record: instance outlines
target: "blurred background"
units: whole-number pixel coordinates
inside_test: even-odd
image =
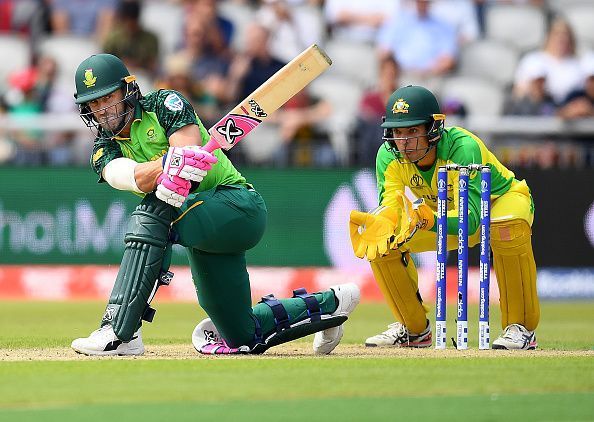
[[[100,295],[108,293],[121,256],[126,220],[138,201],[137,197],[98,185],[88,163],[94,137],[81,122],[73,100],[75,70],[80,61],[96,52],[110,52],[123,59],[145,93],[160,88],[177,89],[191,101],[207,128],[311,43],[322,46],[334,62],[332,67],[229,153],[231,159],[265,197],[271,215],[264,241],[248,254],[253,282],[275,292],[279,285],[306,284],[320,286],[346,277],[360,277],[360,284],[369,283],[368,264],[353,258],[346,228],[350,209],[373,209],[377,202],[373,169],[376,152],[381,143],[380,123],[388,96],[400,85],[422,84],[435,92],[447,117],[446,126],[461,125],[478,134],[501,161],[531,186],[536,204],[534,246],[543,297],[594,297],[594,3],[590,0],[219,0],[0,0],[0,297],[56,298]],[[435,257],[418,257],[427,296],[431,296]],[[184,265],[184,251],[177,250],[175,264]]]

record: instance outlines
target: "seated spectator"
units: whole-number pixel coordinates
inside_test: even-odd
[[[580,89],[572,91],[561,105],[558,111],[558,114],[561,118],[570,120],[583,118],[594,117],[594,53],[583,60],[583,67],[585,78],[584,86]]]
[[[174,55],[167,58],[163,67],[163,74],[156,84],[156,89],[169,89],[178,91],[187,99],[191,102],[204,125],[208,128],[214,125],[221,118],[223,114],[217,99],[204,90],[200,83],[192,78],[190,60],[184,55]]]
[[[377,40],[379,52],[382,57],[392,55],[399,63],[403,71],[421,78],[425,78],[444,75],[450,72],[455,66],[458,47],[455,29],[451,25],[430,13],[431,4],[429,0],[409,0],[404,5],[401,12],[388,21],[381,27]]]
[[[329,27],[333,38],[348,41],[357,42],[374,43],[376,38],[378,29],[393,15],[397,15],[400,7],[400,0],[326,0],[324,3],[324,13],[326,21]]]
[[[378,81],[377,86],[365,92],[364,93],[359,104],[359,114],[357,120],[354,150],[356,154],[355,160],[357,164],[363,166],[374,167],[377,151],[382,142],[383,130],[380,126],[382,122],[382,117],[385,116],[386,104],[390,95],[397,89],[400,71],[398,63],[392,57],[388,56],[380,60],[378,71]]]
[[[53,0],[52,4],[51,19],[53,33],[57,35],[64,35],[68,34],[80,36],[87,36],[92,37],[99,42],[103,41],[113,26],[117,3],[117,0]]]
[[[48,32],[50,28],[49,15],[49,6],[44,0],[0,0],[0,33],[12,33],[17,32],[23,34],[29,35],[33,41],[37,40],[42,35]]]
[[[524,68],[524,76],[527,82],[526,89],[520,92],[512,92],[504,105],[503,111],[505,115],[530,116],[551,116],[555,114],[556,108],[554,101],[547,91],[546,84],[547,70],[542,63],[534,62]]]
[[[556,103],[561,103],[568,95],[572,91],[580,88],[583,83],[583,76],[579,58],[576,53],[576,46],[575,39],[572,29],[566,21],[557,17],[551,24],[543,49],[526,54],[519,62],[515,77],[514,88],[514,95],[521,98],[528,89],[529,83],[527,75],[532,67],[540,66],[546,69],[546,88]]]
[[[259,23],[266,27],[271,35],[270,46],[271,54],[282,61],[288,62],[312,44],[321,42],[323,38],[323,29],[320,24],[321,20],[312,19],[311,13],[313,9],[309,9],[304,6],[298,7],[289,5],[286,0],[263,0],[263,4],[256,14],[256,18]]]
[[[202,19],[196,19],[192,20],[188,20],[185,29],[185,45],[172,56],[182,55],[189,61],[190,65],[191,78],[198,83],[207,94],[223,103],[227,101],[229,97],[229,93],[226,84],[226,79],[229,69],[230,62],[224,54],[219,54],[213,46],[209,37],[209,32],[214,29],[215,23],[202,21]]]
[[[121,58],[129,69],[142,69],[154,76],[157,69],[159,53],[159,42],[155,34],[144,29],[140,23],[141,3],[137,0],[123,0],[118,7],[116,18],[117,23],[107,37],[103,45],[104,52],[112,54]]]
[[[210,30],[207,35],[208,39],[207,43],[213,52],[220,54],[227,53],[230,48],[235,31],[233,23],[219,13],[218,9],[217,0],[188,0],[186,3],[186,25],[191,21],[198,20],[202,22],[209,23]]]
[[[480,31],[476,6],[472,0],[433,0],[431,7],[431,13],[438,18],[447,22],[454,27],[458,40],[458,45],[463,45],[478,39],[480,35]]]
[[[245,98],[254,91],[285,65],[286,63],[272,56],[269,45],[270,35],[269,31],[263,26],[254,22],[246,29],[245,51],[234,58],[229,71],[229,83],[227,86],[227,91],[229,95],[228,100],[234,104]]]

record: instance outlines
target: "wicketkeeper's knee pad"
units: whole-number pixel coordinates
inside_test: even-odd
[[[422,301],[418,288],[418,276],[416,268],[408,252],[404,253],[398,250],[391,250],[388,255],[377,258],[370,262],[375,279],[390,307],[395,318],[407,327],[411,333],[421,333],[427,326],[427,322],[426,315],[427,309],[423,306]]]
[[[118,273],[101,325],[111,324],[117,337],[123,341],[129,341],[134,333],[141,324],[141,319],[151,322],[155,312],[149,305],[159,285],[168,284],[173,274],[168,272],[171,249],[169,238],[171,223],[176,215],[175,209],[171,206],[160,200],[153,194],[148,194],[132,214],[130,223],[125,238],[125,248],[121,264]]]
[[[539,321],[540,313],[536,282],[536,266],[531,243],[531,228],[525,220],[517,220],[497,222],[491,224],[491,245],[493,252],[493,263],[499,287],[502,327],[515,323],[520,324],[532,331],[537,327]]]

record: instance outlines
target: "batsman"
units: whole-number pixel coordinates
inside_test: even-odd
[[[344,322],[360,300],[359,288],[353,284],[337,285],[326,291],[311,294],[302,289],[295,290],[292,298],[278,299],[269,294],[252,308],[249,277],[246,267],[245,251],[255,246],[264,233],[268,211],[261,196],[245,179],[220,149],[211,154],[203,148],[210,136],[190,104],[178,91],[160,90],[142,95],[134,77],[118,57],[108,54],[98,54],[85,59],[75,73],[75,102],[79,105],[81,118],[96,135],[90,164],[101,182],[106,182],[115,189],[133,192],[142,198],[133,213],[124,239],[125,247],[120,267],[104,314],[98,328],[87,337],[74,340],[71,346],[77,352],[88,355],[141,355],[145,351],[141,333],[142,321],[152,321],[155,311],[150,304],[158,288],[169,283],[173,275],[169,270],[172,244],[176,243],[185,247],[199,303],[209,317],[198,324],[192,335],[192,342],[197,351],[204,354],[262,353],[272,346],[315,333],[313,348],[315,353],[328,354],[334,349],[342,337]]]
[[[424,304],[418,288],[418,275],[410,253],[436,250],[437,169],[447,164],[469,165],[476,164],[489,166],[492,175],[491,244],[494,268],[499,288],[503,332],[493,343],[493,349],[535,349],[537,345],[535,331],[538,325],[540,313],[536,284],[536,267],[531,244],[531,228],[534,216],[534,206],[530,191],[525,181],[517,180],[512,172],[501,164],[476,135],[461,127],[444,127],[445,115],[441,113],[437,98],[428,90],[419,86],[407,86],[397,89],[390,97],[386,106],[383,143],[378,150],[376,161],[376,175],[380,206],[368,213],[352,210],[350,217],[350,235],[355,256],[369,260],[375,278],[396,320],[387,330],[366,340],[366,346],[429,347],[432,343],[431,327],[426,316],[428,309]],[[447,240],[448,250],[458,249],[458,171],[448,171]],[[469,246],[479,244],[480,204],[480,174],[471,171],[468,192],[468,220]],[[403,192],[407,186],[418,199],[412,203]]]

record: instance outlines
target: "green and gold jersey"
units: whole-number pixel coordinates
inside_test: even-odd
[[[378,151],[376,162],[376,170],[379,198],[379,204],[387,206],[396,206],[396,192],[401,191],[408,187],[417,198],[423,198],[433,211],[437,212],[437,168],[447,164],[457,164],[461,165],[476,164],[488,165],[491,170],[492,183],[491,198],[495,199],[508,191],[515,177],[513,172],[504,167],[477,136],[460,127],[451,127],[445,129],[437,145],[437,160],[429,170],[423,172],[416,164],[403,164],[398,162],[393,153],[387,149],[386,144],[382,145]],[[468,200],[469,216],[468,221],[469,233],[474,233],[478,228],[480,221],[480,174],[472,170],[470,177]],[[459,173],[455,171],[448,171],[448,234],[456,234],[458,225],[457,218],[458,190],[458,183]]]
[[[109,139],[99,137],[95,139],[91,160],[91,166],[99,176],[99,182],[105,182],[101,175],[104,168],[111,160],[122,157],[129,158],[139,163],[156,160],[164,155],[169,147],[169,137],[177,130],[187,125],[192,124],[198,125],[201,133],[201,145],[205,145],[209,138],[208,132],[196,114],[192,106],[180,93],[170,90],[159,90],[148,94],[138,101],[135,110],[129,138],[116,137]],[[237,170],[220,148],[214,154],[218,161],[203,179],[196,191],[204,191],[219,185],[245,184],[246,180]]]

